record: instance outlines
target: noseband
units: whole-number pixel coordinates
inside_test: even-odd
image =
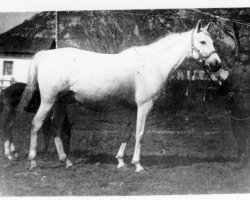
[[[200,63],[204,64],[205,62],[212,54],[213,54],[218,52],[215,50],[211,51],[208,55],[202,55],[200,51],[196,46],[195,48],[194,41],[194,30],[192,31],[191,42],[191,54],[193,50],[194,51],[199,55],[199,56],[202,60],[202,62]],[[210,38],[211,36],[211,35],[205,32],[203,33],[207,34]]]

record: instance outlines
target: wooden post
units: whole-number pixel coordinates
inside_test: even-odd
[[[59,12],[55,11],[55,47],[57,50],[58,46],[58,13]]]

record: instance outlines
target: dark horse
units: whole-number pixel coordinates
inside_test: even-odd
[[[4,144],[5,154],[6,157],[11,160],[13,159],[13,154],[17,156],[17,154],[14,154],[15,148],[13,141],[12,131],[14,123],[11,123],[11,120],[15,117],[16,109],[21,99],[24,90],[27,84],[23,83],[15,83],[2,91],[0,99],[0,113],[3,113],[2,122],[2,127]],[[69,121],[67,112],[63,121],[62,130],[62,141],[64,149],[67,153],[70,151],[70,145],[71,129],[72,125]],[[45,122],[42,128],[44,144],[43,152],[46,153],[49,145],[49,141],[52,135],[51,128],[52,124],[51,123],[51,112]],[[24,108],[24,110],[30,113],[36,113],[39,107],[40,103],[40,94],[39,90],[36,90],[32,98],[27,107]],[[60,98],[59,102],[62,104],[67,100],[67,94]]]
[[[226,109],[230,111],[231,119],[231,123],[232,131],[237,141],[238,147],[238,162],[235,167],[240,168],[245,167],[248,163],[248,158],[250,155],[250,143],[249,139],[250,129],[250,65],[238,66],[233,68],[230,73],[227,79],[223,82],[218,91],[220,95],[227,95],[227,104]]]

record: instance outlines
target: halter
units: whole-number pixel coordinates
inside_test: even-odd
[[[200,63],[204,64],[205,62],[212,54],[213,54],[218,52],[215,50],[211,51],[208,55],[203,55],[201,54],[199,49],[196,47],[195,48],[194,41],[194,30],[192,31],[191,42],[191,54],[193,50],[194,51],[199,55],[199,56],[202,60],[202,62]],[[208,33],[204,32],[206,34],[210,37],[212,36]]]

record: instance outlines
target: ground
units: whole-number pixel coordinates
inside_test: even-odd
[[[72,132],[71,153],[69,157],[74,164],[71,168],[66,170],[63,163],[59,162],[52,139],[48,155],[38,155],[39,168],[32,172],[27,171],[27,158],[29,146],[30,131],[30,121],[33,115],[25,113],[17,123],[13,132],[17,147],[20,152],[20,158],[11,164],[1,155],[0,164],[0,196],[21,196],[81,195],[138,195],[193,194],[246,193],[250,192],[250,177],[249,168],[234,170],[231,165],[236,159],[237,146],[230,129],[230,119],[223,108],[202,105],[200,109],[172,112],[153,112],[148,120],[145,137],[142,148],[141,164],[146,168],[146,173],[135,173],[135,168],[131,163],[134,145],[134,136],[127,147],[125,160],[127,167],[123,169],[116,169],[117,162],[115,156],[119,147],[121,138],[119,134],[124,124],[123,112],[107,113],[92,112],[72,105],[69,110],[71,120],[75,121]],[[39,151],[42,143],[40,133],[39,138]]]

